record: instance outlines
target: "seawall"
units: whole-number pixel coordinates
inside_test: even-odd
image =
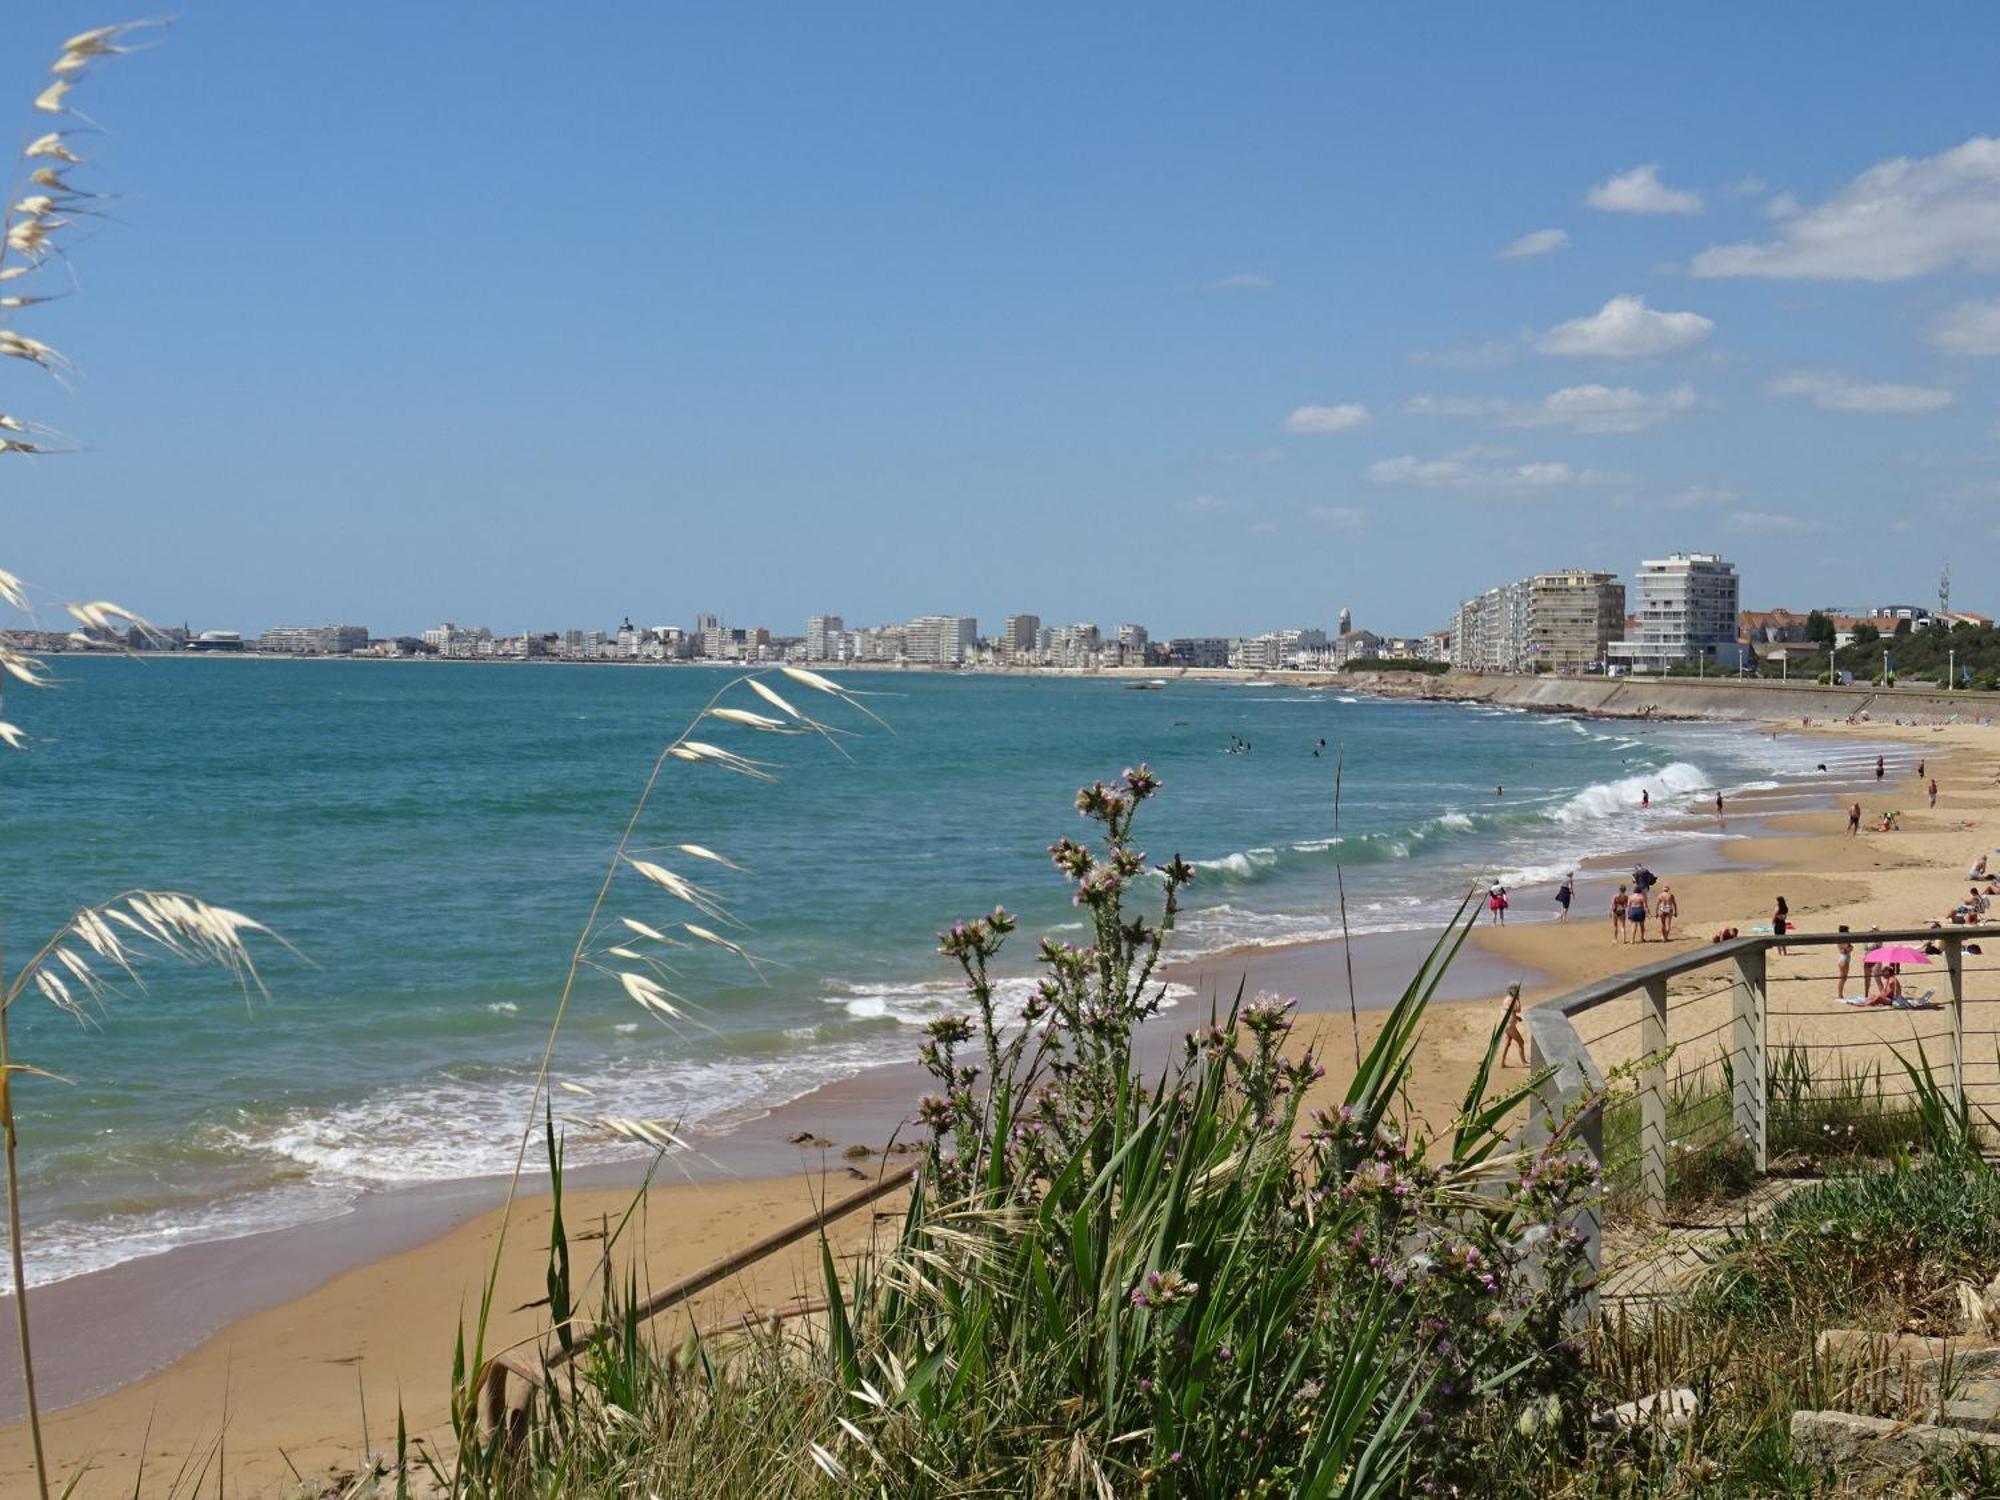
[[[1479,702],[1546,712],[1570,712],[1611,717],[1755,720],[1844,719],[1865,714],[1872,720],[1920,719],[1927,720],[1969,719],[2000,710],[2000,695],[1968,692],[1942,692],[1930,686],[1882,689],[1860,684],[1845,687],[1730,679],[1564,677],[1458,673],[1429,677],[1400,673],[1350,673],[1340,679],[1363,692],[1385,696],[1446,701]]]

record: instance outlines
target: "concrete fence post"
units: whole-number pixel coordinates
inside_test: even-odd
[[[1668,1098],[1667,1087],[1668,1007],[1666,978],[1646,979],[1641,1000],[1639,1081],[1641,1209],[1655,1219],[1665,1217],[1668,1187]]]
[[[1952,1082],[1952,1102],[1962,1109],[1965,1096],[1963,960],[1961,938],[1947,937],[1945,943],[1949,988],[1949,1020],[1948,1045]]]
[[[1766,948],[1761,944],[1735,957],[1734,1011],[1730,1059],[1733,1077],[1733,1126],[1748,1148],[1757,1174],[1768,1170],[1768,1083],[1766,1049],[1767,987]]]

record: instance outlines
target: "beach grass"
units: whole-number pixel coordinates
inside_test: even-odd
[[[631,1282],[580,1287],[559,1237],[551,1243],[548,1305],[555,1322],[596,1331],[577,1348],[561,1333],[543,1347],[540,1392],[516,1422],[482,1430],[475,1416],[479,1358],[462,1349],[457,1453],[434,1461],[432,1480],[463,1496],[646,1492],[681,1495],[1397,1495],[1419,1478],[1447,1493],[1470,1485],[1501,1446],[1565,1441],[1561,1423],[1515,1427],[1521,1409],[1567,1398],[1579,1368],[1572,1328],[1584,1248],[1572,1217],[1596,1192],[1596,1171],[1563,1126],[1543,1148],[1521,1152],[1503,1137],[1532,1083],[1490,1089],[1498,1034],[1452,1128],[1430,1138],[1413,1133],[1397,1111],[1428,1000],[1471,924],[1463,910],[1407,986],[1337,1107],[1305,1112],[1318,1064],[1293,1044],[1289,1002],[1241,995],[1193,1032],[1177,1061],[1151,1077],[1132,1064],[1133,1033],[1161,1004],[1154,966],[1189,867],[1169,860],[1156,887],[1133,843],[1134,819],[1160,783],[1143,766],[1078,795],[1099,839],[1051,846],[1096,941],[1040,944],[1044,979],[1024,1028],[1000,1024],[985,975],[1014,927],[1004,911],[953,926],[939,944],[966,976],[970,1013],[933,1023],[921,1057],[940,1091],[921,1103],[925,1164],[898,1231],[847,1267],[822,1243],[821,1311],[784,1327],[655,1347]],[[545,1143],[559,1193],[561,1141],[545,1114]],[[1133,898],[1156,890],[1159,905],[1142,914]]]

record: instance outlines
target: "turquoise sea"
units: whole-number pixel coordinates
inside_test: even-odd
[[[14,695],[9,714],[36,737],[29,752],[0,759],[5,857],[0,936],[18,954],[82,903],[134,886],[187,890],[265,920],[311,961],[266,951],[269,1000],[250,1000],[217,975],[160,966],[88,1030],[36,1000],[16,1012],[19,1055],[71,1081],[23,1085],[30,1273],[41,1282],[185,1243],[338,1213],[371,1188],[505,1171],[569,951],[653,755],[727,678],[714,670],[477,664],[58,659],[59,689]],[[1356,931],[1436,927],[1474,882],[1545,880],[1590,854],[1632,847],[1716,789],[1811,777],[1829,747],[1726,726],[1605,724],[1468,707],[1373,701],[1285,686],[1182,684],[1136,692],[1116,681],[857,673],[887,731],[821,698],[815,705],[855,733],[845,758],[812,739],[775,740],[719,723],[705,737],[785,763],[772,785],[675,763],[640,842],[713,846],[750,873],[711,872],[765,963],[761,983],[719,950],[690,958],[684,975],[710,1029],[671,1035],[596,974],[582,985],[557,1055],[557,1075],[596,1089],[600,1108],[724,1127],[836,1076],[912,1054],[918,1026],[957,996],[932,934],[1000,901],[1025,919],[1014,955],[1025,971],[1034,933],[1075,921],[1044,847],[1076,826],[1074,787],[1145,759],[1166,781],[1141,830],[1156,859],[1178,850],[1201,868],[1178,944],[1182,954],[1330,935],[1336,855]],[[662,925],[681,916],[661,893],[626,878],[609,910]],[[1345,746],[1341,843],[1333,841],[1334,753]],[[1675,838],[1720,837],[1699,824]]]

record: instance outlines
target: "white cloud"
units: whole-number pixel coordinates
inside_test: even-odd
[[[1955,398],[1950,391],[1933,387],[1863,382],[1832,374],[1801,372],[1781,377],[1766,387],[1769,395],[1806,397],[1822,410],[1851,413],[1908,415],[1932,412],[1952,404]]]
[[[1511,363],[1517,355],[1516,346],[1506,341],[1490,340],[1469,347],[1437,352],[1414,351],[1406,356],[1406,361],[1413,365],[1436,368],[1455,369],[1493,368]]]
[[[1366,407],[1358,402],[1332,405],[1308,405],[1295,408],[1284,421],[1284,431],[1295,434],[1326,434],[1347,431],[1366,425],[1372,418]]]
[[[1729,516],[1729,525],[1734,530],[1747,533],[1800,535],[1816,532],[1820,529],[1818,522],[1786,513],[1756,510],[1739,510]]]
[[[1256,467],[1282,462],[1282,451],[1274,447],[1256,450],[1221,454],[1217,456],[1217,462],[1234,466],[1247,467]]]
[[[1696,214],[1702,210],[1701,198],[1693,192],[1669,188],[1659,180],[1657,164],[1645,164],[1623,173],[1616,174],[1591,189],[1586,198],[1588,205],[1603,211],[1640,214]]]
[[[1469,418],[1497,427],[1525,429],[1563,427],[1585,434],[1629,433],[1651,428],[1696,406],[1695,390],[1686,383],[1655,395],[1633,389],[1592,383],[1563,388],[1537,400],[1518,401],[1499,397],[1422,395],[1409,399],[1404,408],[1409,414]]]
[[[1798,279],[1848,279],[1881,282],[1902,280],[1959,266],[1990,270],[2000,267],[2000,138],[1978,137],[1930,157],[1891,159],[1871,167],[1819,206],[1804,210],[1786,220],[1777,240],[1715,246],[1698,254],[1691,263],[1694,275],[1710,277],[1755,276]]]
[[[1327,505],[1312,506],[1307,514],[1315,521],[1338,531],[1350,533],[1358,531],[1365,525],[1366,511],[1355,507]]]
[[[1612,504],[1628,509],[1677,512],[1699,510],[1735,503],[1740,497],[1738,492],[1725,484],[1698,483],[1663,492],[1628,492],[1612,497]]]
[[[1791,193],[1779,193],[1768,200],[1762,207],[1763,216],[1774,221],[1780,221],[1796,217],[1801,211],[1801,204]]]
[[[1959,355],[2000,355],[2000,301],[1965,301],[1957,304],[1937,319],[1930,330],[1929,339],[1934,346],[1948,353]]]
[[[1571,240],[1567,231],[1558,227],[1539,229],[1523,235],[1498,253],[1501,259],[1522,259],[1536,257],[1566,248]]]
[[[1740,196],[1756,196],[1768,190],[1768,182],[1763,178],[1753,174],[1742,177],[1728,185],[1728,192]]]
[[[1221,512],[1230,508],[1231,502],[1223,498],[1210,495],[1199,495],[1179,502],[1175,508],[1183,513],[1204,514]]]
[[[1214,291],[1261,291],[1273,289],[1276,284],[1274,278],[1256,273],[1240,272],[1223,276],[1207,284],[1207,289]]]
[[[1641,358],[1683,351],[1708,338],[1715,326],[1711,319],[1693,312],[1662,312],[1649,309],[1641,295],[1622,295],[1611,298],[1597,313],[1555,325],[1540,338],[1536,347],[1545,354],[1574,357]]]
[[[1616,482],[1619,476],[1590,469],[1578,469],[1563,461],[1541,461],[1504,465],[1482,464],[1476,460],[1488,451],[1474,449],[1427,460],[1405,455],[1371,464],[1365,475],[1373,483],[1447,491],[1469,491],[1516,494],[1533,494]]]

